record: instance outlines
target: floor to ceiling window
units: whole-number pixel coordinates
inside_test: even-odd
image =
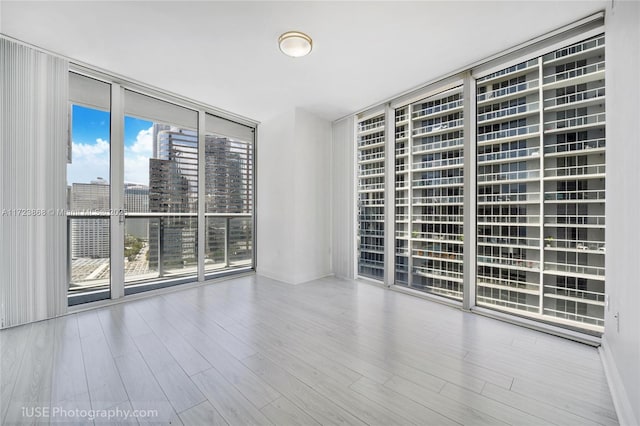
[[[463,246],[463,172],[463,109],[462,87],[457,87],[432,96],[396,110],[396,284],[450,298],[462,300]]]
[[[124,150],[124,189],[125,231],[124,241],[125,251],[125,294],[157,287],[175,278],[193,277],[197,275],[198,144],[198,121],[197,112],[125,89]]]
[[[482,307],[594,334],[604,331],[605,187],[605,36],[597,33],[601,23],[594,22],[588,35],[580,37],[580,29],[567,32],[565,45],[556,40],[545,49],[543,41],[528,50],[536,53],[510,53],[501,69],[499,59],[459,75],[460,87],[453,76],[438,89],[438,83],[390,102],[393,113],[359,119],[356,126],[358,199],[358,275],[383,281],[385,267],[394,268],[393,281],[384,283],[452,299]],[[393,145],[395,149],[394,185],[385,187],[384,121],[394,121]],[[472,167],[474,180],[463,192],[465,167]],[[394,216],[394,229],[384,229],[385,214]],[[386,191],[394,191],[395,203],[390,206],[384,203]],[[394,238],[394,252],[389,258],[384,240]],[[476,251],[469,262],[463,262],[464,250]],[[473,147],[475,154],[465,160],[464,147]],[[462,229],[465,219],[475,224],[474,229]],[[466,202],[475,207],[466,212],[462,209]],[[462,97],[468,89],[472,99]],[[463,118],[465,108],[472,113]]]
[[[205,155],[205,254],[204,267],[206,273],[250,267],[253,259],[253,197],[254,132],[251,128],[206,114]]]
[[[211,114],[197,105],[189,107],[163,99],[161,94],[148,95],[122,84],[115,85],[70,72],[71,130],[68,172],[68,199],[69,305],[116,297],[217,276],[221,273],[247,271],[254,267],[254,141],[255,125],[237,123]],[[112,106],[111,97],[117,100]]]
[[[379,115],[361,120],[358,124],[357,148],[358,174],[358,244],[358,274],[365,277],[381,280],[384,274],[384,231],[385,151],[385,114]]]
[[[69,303],[74,304],[110,298],[110,212],[111,208],[110,195],[110,85],[90,78],[70,73],[70,126],[69,145],[67,157],[67,240],[68,262],[67,266]]]

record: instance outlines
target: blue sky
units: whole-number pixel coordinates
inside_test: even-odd
[[[72,163],[67,165],[67,183],[87,183],[99,176],[109,181],[109,167],[110,113],[79,106],[73,104],[72,129]],[[149,121],[125,116],[124,138],[125,142],[125,182],[148,184],[148,158],[152,156],[152,129],[153,123]]]

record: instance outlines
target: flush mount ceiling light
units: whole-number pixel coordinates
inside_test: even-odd
[[[281,35],[278,40],[280,50],[285,54],[292,57],[303,57],[310,53],[312,49],[312,39],[307,35],[298,31],[290,31]]]

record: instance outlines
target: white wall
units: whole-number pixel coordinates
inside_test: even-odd
[[[354,134],[354,119],[352,117],[338,121],[333,124],[332,153],[331,161],[332,189],[332,255],[333,271],[336,276],[351,279],[355,278],[354,257],[354,233],[355,221],[354,210],[355,202],[354,163],[355,165],[353,144]]]
[[[331,123],[304,110],[296,108],[272,116],[259,125],[257,151],[257,269],[258,274],[294,284],[308,281],[331,274],[331,185],[330,161],[331,143]]]
[[[606,292],[609,298],[609,305],[605,313],[605,332],[602,348],[603,360],[621,424],[626,425],[640,425],[640,227],[637,222],[640,206],[640,3],[633,1],[616,1],[608,6],[606,14],[606,82],[607,138],[606,269]],[[619,326],[616,318],[619,314]]]

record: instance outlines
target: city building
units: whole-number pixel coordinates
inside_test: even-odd
[[[69,211],[71,234],[71,254],[73,258],[110,258],[109,221],[102,218],[91,218],[87,216],[103,214],[109,210],[110,202],[110,185],[104,178],[100,177],[88,183],[73,183],[71,187]],[[72,218],[75,214],[82,216],[77,218]]]

